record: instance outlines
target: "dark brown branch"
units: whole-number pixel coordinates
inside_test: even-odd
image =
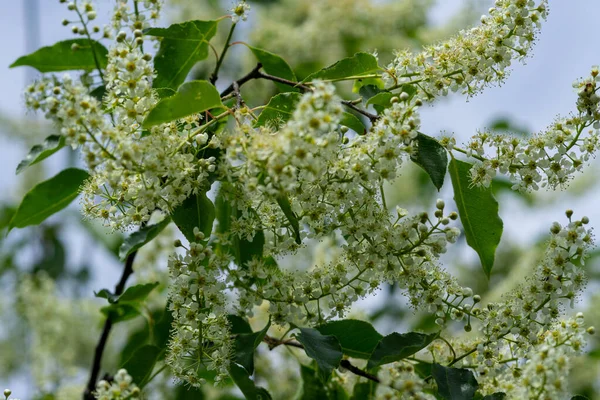
[[[109,317],[106,318],[102,333],[95,348],[95,352],[90,375],[83,397],[84,400],[94,400],[93,392],[95,391],[96,382],[100,371],[102,357],[112,326],[112,322]],[[133,264],[137,252],[135,251],[127,257],[121,277],[115,288],[114,294],[117,296],[122,294],[129,276],[133,273]]]
[[[376,115],[368,112],[357,107],[353,104],[353,102],[346,100],[342,100],[342,104],[363,115],[369,119],[372,124],[373,124],[380,118]]]
[[[344,368],[350,372],[358,376],[368,379],[377,383],[380,383],[380,379],[376,376],[364,371],[357,367],[351,364],[349,360],[345,359],[340,361],[340,366]],[[302,344],[292,340],[280,340],[270,336],[266,335],[263,339],[264,342],[268,344],[270,350],[271,350],[278,346],[283,345],[304,349],[304,347]]]
[[[260,73],[259,71],[262,67],[262,63],[258,63],[253,70],[248,73],[248,74],[236,81],[235,82],[237,83],[238,87],[240,87],[247,82],[253,79],[256,79],[260,77]],[[235,89],[233,83],[221,93],[220,96],[223,97],[227,96],[229,94],[233,93]]]

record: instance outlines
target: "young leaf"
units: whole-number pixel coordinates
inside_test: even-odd
[[[340,343],[343,353],[351,357],[363,359],[369,359],[373,351],[377,346],[383,336],[377,332],[373,326],[367,322],[358,320],[349,319],[345,320],[332,321],[316,327],[317,330],[323,335],[334,335]]]
[[[88,172],[78,169],[70,168],[60,172],[59,174],[37,185],[26,194],[10,222],[8,227],[9,231],[13,228],[22,228],[31,225],[37,225],[53,214],[65,208],[78,196],[80,187],[89,176]]]
[[[160,100],[154,108],[148,114],[143,123],[143,128],[149,128],[156,125],[185,117],[189,115],[199,113],[217,107],[222,106],[219,93],[213,85],[206,81],[191,81],[183,84],[179,87],[175,95]]]
[[[288,221],[292,227],[295,235],[295,240],[298,245],[302,244],[301,243],[300,230],[298,218],[292,209],[288,198],[283,195],[277,196],[277,202]]]
[[[339,342],[335,336],[331,335],[322,335],[318,330],[310,328],[299,328],[301,332],[295,336],[297,340],[304,345],[305,352],[308,356],[316,361],[319,368],[319,374],[323,382],[327,381],[334,368],[337,368],[343,356],[342,349]]]
[[[27,157],[20,162],[16,170],[16,174],[18,174],[24,170],[29,166],[36,164],[62,149],[65,145],[65,140],[63,136],[59,135],[51,135],[46,138],[43,143],[32,147]]]
[[[485,188],[473,187],[470,178],[470,171],[472,164],[452,159],[449,165],[449,170],[454,191],[454,196],[468,245],[478,253],[485,274],[489,277],[494,263],[496,249],[500,241],[503,229],[503,223],[498,214],[498,203],[494,197],[491,188]]]
[[[271,400],[272,398],[266,389],[256,386],[254,382],[250,378],[248,372],[241,366],[231,362],[229,372],[232,379],[242,392],[247,400]]]
[[[472,400],[478,388],[478,384],[471,370],[446,367],[435,363],[433,364],[432,373],[433,377],[437,384],[439,395],[445,400]]]
[[[319,378],[317,372],[313,369],[307,366],[300,364],[300,371],[301,375],[302,383],[300,394],[296,396],[296,400],[310,400],[321,399],[326,400],[330,398],[325,387]]]
[[[231,314],[227,314],[227,319],[229,323],[230,331],[231,334],[252,334],[253,332],[248,322],[243,318],[239,316]]]
[[[357,134],[362,135],[366,134],[367,131],[365,126],[361,120],[355,115],[348,112],[344,112],[340,121],[340,124],[349,128],[356,132]]]
[[[54,72],[70,70],[92,70],[96,68],[96,63],[94,59],[94,52],[100,68],[105,68],[107,64],[107,57],[108,51],[103,45],[95,41],[90,41],[87,39],[72,39],[58,42],[51,46],[43,47],[30,54],[21,57],[11,64],[10,68],[21,66],[29,66],[34,68],[43,73],[48,72]],[[72,47],[78,47],[75,51]]]
[[[254,356],[255,350],[262,341],[266,334],[271,324],[270,319],[266,326],[260,331],[252,333],[246,333],[238,334],[235,338],[235,346],[234,361],[244,367],[251,376],[254,372]]]
[[[296,77],[292,69],[286,61],[279,56],[264,50],[251,46],[247,46],[262,65],[264,70],[268,74],[294,82],[296,81]],[[291,86],[276,82],[275,83],[281,92],[296,92],[299,90]]]
[[[447,169],[448,162],[446,149],[435,139],[419,132],[417,139],[417,150],[415,154],[411,155],[411,160],[422,168],[430,176],[431,180],[437,189],[440,190],[443,184]]]
[[[126,361],[122,366],[122,368],[126,369],[128,373],[132,378],[132,380],[138,387],[143,388],[145,384],[147,384],[152,372],[162,350],[155,346],[151,345],[144,345],[135,351],[129,360]]]
[[[179,206],[173,212],[171,216],[177,226],[187,239],[191,242],[195,242],[194,228],[198,227],[201,232],[203,232],[206,238],[210,237],[212,230],[215,217],[215,208],[212,202],[203,191],[196,195],[192,194]]]
[[[373,74],[381,70],[377,62],[377,58],[368,53],[358,52],[354,56],[342,59],[334,64],[314,73],[311,74],[302,81],[307,82],[317,79],[326,80],[340,80],[351,77],[368,75]]]
[[[168,226],[171,221],[171,218],[167,216],[160,222],[156,224],[146,226],[128,236],[123,242],[119,249],[119,257],[123,260],[132,253],[151,241],[162,231]]]
[[[376,94],[371,97],[366,103],[366,105],[378,105],[383,107],[384,108],[388,108],[392,105],[391,100],[395,95],[394,93],[388,92],[383,91]]]
[[[160,47],[154,59],[154,67],[158,73],[153,82],[153,88],[166,88],[177,89],[185,80],[189,72],[196,63],[207,58],[209,42],[217,31],[218,21],[200,21],[196,20],[172,25],[167,28],[150,28],[144,32],[148,35],[161,37]]]
[[[111,293],[108,289],[103,289],[96,293],[95,292],[95,296],[99,298],[105,298],[112,304],[137,303],[142,302],[149,295],[151,291],[159,285],[158,281],[153,283],[141,284],[132,286],[126,289],[124,293],[120,295],[116,295]]]
[[[254,125],[254,127],[266,126],[274,129],[278,129],[286,123],[291,118],[295,108],[301,96],[299,93],[281,93],[272,97],[269,102],[260,114]]]
[[[382,338],[379,342],[377,346],[373,351],[367,365],[367,369],[371,369],[381,365],[401,360],[414,354],[427,346],[437,337],[437,333],[427,334],[412,332],[401,334],[395,332]]]
[[[122,304],[112,304],[108,306],[104,307],[100,310],[112,323],[116,323],[129,320],[141,315],[140,311],[137,307],[133,305],[128,303]]]

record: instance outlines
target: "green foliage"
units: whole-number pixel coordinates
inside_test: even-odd
[[[433,363],[432,374],[438,386],[438,392],[442,399],[447,400],[471,400],[473,399],[478,388],[478,384],[473,374],[473,372],[467,369],[462,369],[447,367]]]
[[[11,64],[10,68],[21,66],[29,66],[34,68],[41,72],[56,72],[70,70],[94,70],[97,66],[94,56],[95,55],[99,68],[106,68],[108,50],[100,43],[86,39],[73,39],[58,42],[51,46],[43,47],[30,54],[21,57]],[[78,49],[73,50],[74,46]]]
[[[26,158],[21,161],[17,167],[16,172],[18,175],[29,166],[36,164],[54,154],[65,146],[65,141],[63,136],[59,135],[50,135],[45,139],[43,143],[33,146]]]
[[[204,234],[206,238],[210,237],[215,219],[215,207],[211,200],[206,195],[204,192],[200,192],[196,195],[192,194],[179,206],[174,210],[171,216],[177,226],[187,239],[191,242],[196,242],[195,236],[193,231],[196,226]]]
[[[254,372],[254,354],[256,349],[264,338],[271,324],[270,319],[266,326],[260,331],[252,333],[240,333],[235,336],[235,346],[234,361],[245,368],[251,376]]]
[[[336,337],[332,335],[323,335],[318,330],[310,328],[300,328],[300,333],[296,335],[297,340],[304,345],[305,352],[308,356],[316,361],[319,368],[319,377],[324,381],[328,380],[334,368],[337,368],[343,356],[342,349]]]
[[[325,400],[329,399],[329,395],[325,387],[319,378],[316,370],[307,366],[300,364],[300,372],[302,383],[299,395],[296,398],[296,400],[308,400],[321,399]]]
[[[344,320],[332,321],[315,327],[323,335],[332,335],[336,337],[341,346],[343,353],[351,357],[363,359],[369,359],[373,351],[377,346],[383,336],[375,330],[372,325],[367,322],[359,320],[348,319]]]
[[[448,163],[447,153],[444,147],[436,140],[420,132],[417,137],[417,148],[416,153],[411,155],[411,160],[421,167],[430,177],[432,182],[439,191],[443,185]]]
[[[276,200],[282,211],[288,220],[294,232],[295,240],[298,245],[302,244],[301,243],[300,230],[299,222],[298,218],[292,209],[291,205],[288,198],[282,195],[278,196]]]
[[[471,164],[452,158],[449,167],[450,174],[454,191],[454,196],[468,245],[478,253],[484,272],[489,278],[494,262],[496,249],[500,241],[503,229],[503,223],[498,214],[498,203],[494,197],[490,188],[483,188],[473,187],[470,177]]]
[[[353,390],[352,397],[351,395],[350,400],[370,400],[374,398],[376,393],[377,385],[374,381],[367,382],[359,382],[354,385]]]
[[[149,28],[145,33],[152,36],[161,37],[160,47],[154,59],[154,66],[157,72],[157,76],[153,82],[154,88],[164,88],[177,89],[183,82],[194,65],[198,62],[207,58],[209,49],[209,42],[217,31],[218,21],[200,21],[196,20],[172,25],[167,28]]]
[[[395,332],[382,338],[373,351],[367,365],[367,369],[371,369],[381,365],[401,360],[414,354],[427,346],[437,337],[437,333],[431,334],[425,334],[412,332],[401,334]]]
[[[96,293],[96,297],[108,299],[109,303],[114,304],[118,303],[122,304],[126,303],[130,303],[134,304],[143,302],[151,292],[155,288],[160,284],[156,281],[155,283],[141,284],[135,285],[128,288],[121,295],[117,295],[113,294],[107,289],[103,289]]]
[[[89,176],[88,172],[75,168],[70,168],[60,172],[59,174],[37,185],[26,194],[10,222],[8,227],[9,231],[13,228],[21,228],[32,225],[38,225],[50,216],[66,207],[78,196],[80,187]]]
[[[155,365],[160,355],[164,350],[152,345],[144,345],[135,351],[131,357],[122,366],[122,368],[126,369],[138,386],[138,387],[143,388],[150,378]]]
[[[271,75],[291,81],[296,82],[296,77],[292,69],[286,61],[279,56],[270,52],[255,47],[249,46],[248,47],[261,64],[265,72]],[[295,92],[299,91],[298,89],[282,83],[274,82],[281,92]]]
[[[127,321],[141,315],[141,313],[137,306],[132,304],[126,303],[121,304],[112,304],[108,306],[104,307],[100,310],[113,324],[120,322]]]
[[[119,257],[123,260],[132,253],[151,241],[171,223],[171,217],[165,217],[162,221],[156,224],[148,225],[143,227],[139,230],[126,237],[119,249]]]
[[[179,87],[175,95],[162,99],[158,103],[148,114],[143,123],[143,127],[147,128],[167,122],[173,121],[193,114],[198,113],[217,107],[222,106],[219,93],[213,85],[206,81],[191,81],[183,84]]]
[[[370,54],[362,52],[360,52],[351,57],[345,58],[321,70],[311,74],[304,79],[303,82],[309,82],[317,79],[326,80],[341,80],[352,77],[355,77],[373,74],[380,71],[381,69],[378,65],[377,58]]]
[[[365,126],[362,121],[358,117],[353,114],[348,112],[344,112],[340,121],[340,124],[349,128],[356,132],[357,134],[362,135],[366,134],[367,130]]]
[[[265,107],[254,124],[255,127],[265,126],[277,129],[285,124],[292,116],[295,108],[301,96],[299,93],[281,93],[272,97],[269,102]]]
[[[241,366],[237,364],[233,363],[230,366],[230,375],[233,380],[240,389],[244,395],[247,400],[270,400],[271,396],[266,389],[256,386],[254,382],[250,378],[248,372]]]
[[[499,393],[495,393],[483,397],[482,400],[503,400],[506,398],[506,394],[501,392],[497,392]],[[581,398],[580,400],[582,400]]]

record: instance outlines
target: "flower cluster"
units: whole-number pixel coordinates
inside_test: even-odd
[[[232,11],[231,18],[232,18],[232,22],[235,23],[239,22],[240,20],[245,21],[247,20],[249,11],[250,11],[250,5],[245,2],[247,1],[243,0],[236,4],[231,10]]]
[[[503,81],[513,58],[523,58],[529,53],[541,22],[547,15],[546,1],[520,0],[496,0],[494,7],[489,10],[489,16],[482,17],[480,26],[461,32],[450,40],[439,45],[427,47],[422,53],[415,55],[408,51],[402,51],[397,54],[396,58],[387,68],[384,78],[388,87],[397,88],[405,84],[415,84],[427,99],[444,96],[450,91],[460,91],[473,95],[491,83]]]
[[[196,242],[190,243],[185,255],[173,255],[168,262],[172,281],[170,288],[170,309],[173,315],[174,333],[169,344],[169,353],[166,360],[175,376],[193,386],[199,386],[204,383],[204,379],[198,377],[198,372],[202,370],[215,371],[217,375],[214,381],[219,382],[227,376],[230,357],[233,350],[229,332],[229,326],[225,310],[226,300],[224,292],[225,284],[219,278],[220,271],[226,267],[221,259],[215,255],[205,241],[203,233],[195,227]]]
[[[139,398],[141,395],[141,390],[133,382],[132,378],[125,369],[120,369],[110,382],[106,380],[101,380],[97,383],[95,392],[93,397],[97,400],[123,400]]]
[[[436,397],[424,391],[428,388],[429,384],[416,374],[413,364],[406,362],[394,362],[381,368],[378,373],[378,377],[382,383],[377,387],[376,400],[400,399],[404,400],[434,400]]]

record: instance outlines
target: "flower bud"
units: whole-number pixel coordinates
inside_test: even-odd
[[[443,200],[442,199],[438,199],[436,203],[436,208],[440,209],[438,210],[443,210],[445,206],[445,204]]]
[[[409,94],[405,92],[402,92],[400,95],[400,99],[401,101],[405,101],[408,100],[409,96]]]
[[[586,331],[588,334],[593,335],[595,334],[595,327],[591,326],[592,327],[588,327]]]
[[[12,393],[13,392],[9,389],[5,389],[3,393],[4,393],[5,398],[8,398]]]
[[[571,218],[573,214],[573,210],[569,209],[568,210],[567,209],[565,213],[567,217],[567,218]]]

